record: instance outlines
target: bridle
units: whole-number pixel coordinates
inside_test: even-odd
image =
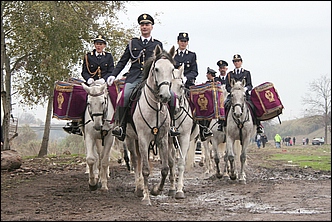
[[[244,95],[242,104],[238,103],[233,104],[233,103],[232,99],[231,101],[232,117],[233,119],[240,131],[240,140],[242,146],[242,130],[244,126],[245,123],[249,121],[249,116],[250,112],[248,106],[245,106],[246,101],[245,100],[245,95]],[[241,117],[237,117],[235,114],[235,109],[238,105],[239,106],[241,110]],[[232,91],[230,96],[233,97],[233,91]],[[244,112],[245,114],[245,116],[242,115]],[[243,109],[246,107],[246,110]],[[238,89],[234,89],[232,90],[236,90]]]
[[[163,103],[159,101],[159,97],[158,97],[160,90],[161,86],[167,85],[170,91],[171,84],[170,82],[165,80],[160,83],[159,83],[156,75],[154,71],[155,71],[155,63],[159,60],[156,60],[152,65],[149,71],[149,77],[153,77],[154,83],[154,88],[150,86],[149,85],[147,79],[144,85],[148,87],[143,87],[143,94],[146,101],[149,107],[156,112],[156,124],[154,127],[150,125],[143,113],[142,110],[141,103],[140,105],[140,100],[138,100],[137,105],[139,109],[140,114],[142,118],[146,124],[151,130],[151,132],[154,136],[154,139],[150,142],[149,146],[149,150],[152,150],[153,154],[157,156],[157,137],[159,133],[161,127],[163,126],[167,119],[169,115],[166,114],[164,119],[159,124],[159,117],[160,113],[164,113],[163,109],[167,104],[168,103]],[[151,94],[146,92],[146,88],[148,88],[150,93],[151,92],[153,96],[151,98]],[[167,58],[163,56],[159,59],[167,59]],[[166,112],[168,112],[167,108],[166,108]],[[151,118],[151,116],[148,117]],[[154,104],[151,103],[153,102]]]
[[[157,77],[154,72],[155,68],[155,63],[159,60],[156,60],[152,65],[149,72],[149,75],[152,75],[154,78],[154,84],[155,82],[154,86],[156,86],[156,90],[155,90],[150,86],[149,86],[147,82],[145,84],[150,91],[151,93],[152,91],[152,93],[156,99],[158,99],[158,95],[160,91],[161,86],[165,85],[169,86],[169,88],[171,87],[171,83],[167,81],[164,81],[159,84],[157,78]],[[166,57],[162,57],[159,59],[167,59]]]
[[[103,108],[102,112],[98,112],[92,113],[91,109],[91,105],[89,101],[87,101],[87,106],[88,112],[90,116],[92,121],[94,121],[94,117],[98,116],[102,116],[103,124],[106,119],[107,116],[108,106],[107,94],[103,93],[105,92],[102,92],[94,94],[90,94],[88,95],[94,97],[103,96],[104,101],[103,102]]]

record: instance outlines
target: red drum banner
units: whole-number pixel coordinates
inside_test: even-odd
[[[281,114],[282,114],[282,110],[284,107],[280,99],[277,91],[274,87],[273,83],[269,82],[265,82],[265,83],[259,85],[254,88],[251,93],[251,99],[255,107],[255,111],[258,119],[263,121],[271,119]]]
[[[190,95],[191,107],[193,111],[193,116],[195,120],[218,119],[225,119],[224,100],[224,96],[222,91],[220,82],[208,82],[203,84],[192,86],[190,88]]]
[[[87,94],[86,92],[80,84],[70,83],[61,81],[57,81],[55,85],[54,93],[53,106],[53,118],[57,118],[63,120],[81,120],[84,114],[86,106]]]

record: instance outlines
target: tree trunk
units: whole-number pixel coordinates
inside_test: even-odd
[[[1,170],[12,170],[20,168],[22,164],[22,159],[18,152],[14,150],[4,150],[6,151],[1,151]]]
[[[48,147],[50,132],[50,128],[52,115],[53,107],[53,88],[51,88],[49,94],[49,98],[47,108],[46,118],[44,132],[43,136],[42,141],[41,147],[39,152],[38,157],[42,157],[48,154]]]

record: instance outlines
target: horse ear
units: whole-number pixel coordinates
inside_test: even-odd
[[[232,78],[230,84],[232,88],[233,88],[233,87],[235,83],[235,79]]]
[[[244,87],[246,84],[246,79],[244,79],[246,78],[242,79],[242,83]]]
[[[158,45],[156,45],[154,52],[155,56],[156,56],[162,53],[162,50],[160,46]]]
[[[175,55],[175,46],[173,45],[169,52],[169,53],[174,59]]]
[[[89,88],[90,90],[89,86],[84,83],[81,83],[81,84],[83,88],[86,92],[89,92]]]

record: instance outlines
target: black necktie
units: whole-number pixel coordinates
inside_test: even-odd
[[[238,68],[237,70],[237,74],[240,74],[240,70]]]
[[[223,76],[222,79],[223,80],[225,80]]]
[[[99,59],[101,59],[101,54],[98,54],[97,57]]]
[[[183,51],[180,51],[180,56],[183,57]]]
[[[143,44],[146,45],[148,41],[147,39],[144,39]]]

